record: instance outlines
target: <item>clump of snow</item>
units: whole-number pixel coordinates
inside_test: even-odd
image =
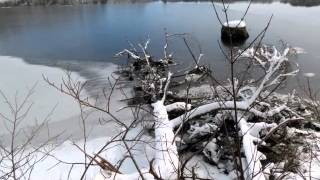
[[[204,76],[201,74],[188,74],[187,76],[186,74],[185,80],[188,82],[195,82],[197,81],[202,77]]]
[[[208,143],[207,144],[205,147],[203,152],[205,156],[214,162],[218,164],[219,159],[218,146],[216,143],[216,139],[215,138],[213,139]]]
[[[242,28],[246,27],[246,25],[245,21],[239,20],[232,20],[234,21],[230,21],[223,23],[223,26],[233,28]]]
[[[305,54],[308,52],[304,51],[306,50],[300,47],[293,47],[292,50],[293,50],[295,54]]]
[[[191,104],[187,104],[184,102],[174,102],[176,103],[171,103],[173,104],[166,105],[166,110],[169,112],[175,110],[190,110],[191,108]]]
[[[308,73],[304,73],[304,76],[308,78],[311,78],[315,76],[315,73],[310,73],[312,72]]]

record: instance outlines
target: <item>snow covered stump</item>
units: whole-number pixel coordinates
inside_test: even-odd
[[[246,28],[246,23],[243,21],[239,20],[235,20],[233,21],[229,21],[224,23],[221,30],[221,38],[224,43],[230,44],[231,42],[236,44],[237,43],[241,43],[245,41],[245,40],[249,38],[249,36],[248,32]]]

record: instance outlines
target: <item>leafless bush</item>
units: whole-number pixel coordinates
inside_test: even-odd
[[[56,139],[58,135],[53,137],[48,137],[44,142],[38,143],[33,142],[37,137],[42,129],[46,128],[53,111],[49,113],[45,119],[39,124],[39,123],[31,129],[27,130],[23,127],[23,123],[25,123],[28,114],[32,109],[33,104],[30,99],[35,87],[34,85],[28,92],[24,98],[20,99],[19,98],[17,93],[12,101],[0,90],[1,99],[7,107],[9,109],[9,113],[1,112],[0,117],[6,130],[4,134],[8,135],[8,142],[0,142],[0,157],[1,155],[0,164],[0,179],[12,179],[16,180],[21,179],[30,179],[34,169],[38,163],[48,157],[48,155],[51,151],[55,149],[55,146],[48,146],[50,142]]]

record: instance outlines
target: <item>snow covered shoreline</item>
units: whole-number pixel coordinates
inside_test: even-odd
[[[71,77],[77,85],[78,80],[87,82],[84,94],[80,94],[80,100],[82,104],[86,104],[87,98],[97,107],[104,106],[125,124],[119,126],[114,118],[106,116],[109,112],[103,110],[97,114],[86,111],[91,117],[85,119],[89,133],[82,129],[81,121],[73,121],[82,117],[76,115],[68,120],[56,121],[56,128],[66,128],[68,134],[74,136],[55,143],[46,144],[33,153],[32,161],[37,162],[32,171],[31,179],[79,179],[84,171],[87,178],[96,180],[119,179],[139,179],[143,177],[150,180],[160,176],[166,179],[176,179],[181,176],[187,179],[193,176],[201,178],[211,178],[218,177],[224,180],[231,180],[236,179],[239,172],[236,168],[235,160],[229,153],[235,149],[228,147],[228,142],[232,144],[232,137],[224,133],[222,126],[230,126],[229,133],[239,133],[241,137],[241,149],[245,157],[241,157],[245,171],[245,180],[263,180],[272,177],[282,177],[284,172],[286,178],[319,177],[320,162],[314,159],[320,158],[319,150],[320,146],[314,139],[320,140],[320,134],[301,125],[297,128],[287,126],[287,122],[301,121],[310,114],[308,109],[295,106],[303,101],[296,94],[282,95],[277,93],[264,97],[267,92],[266,88],[278,83],[277,79],[282,76],[293,76],[298,70],[274,76],[284,62],[288,61],[289,47],[282,52],[266,47],[260,50],[258,55],[250,53],[254,50],[249,48],[242,57],[253,57],[263,66],[269,62],[268,73],[256,86],[250,84],[239,89],[237,101],[232,101],[232,96],[227,93],[232,86],[230,81],[224,85],[215,87],[200,80],[208,72],[205,67],[196,65],[195,70],[189,71],[186,76],[186,81],[192,81],[187,76],[193,73],[200,73],[198,80],[205,88],[194,87],[199,91],[205,89],[210,91],[198,92],[191,91],[184,97],[182,91],[177,99],[175,90],[168,87],[172,76],[169,71],[165,79],[165,68],[158,74],[152,70],[164,68],[171,62],[170,55],[158,62],[151,60],[146,52],[149,40],[144,46],[140,45],[144,50],[144,56],[139,56],[127,50],[135,61],[129,68],[133,74],[126,68],[108,64],[108,68],[90,67],[85,72],[77,73]],[[60,86],[61,81],[56,77],[63,77],[59,69],[24,64],[21,59],[9,57],[1,57],[6,75],[11,74],[14,78],[18,74],[24,78],[24,83],[28,84],[42,73],[57,85],[57,93],[68,87],[69,81]],[[146,117],[141,117],[140,107],[136,113],[125,106],[130,96],[123,96],[124,91],[130,95],[130,89],[125,88],[134,84],[135,99],[140,88],[145,91],[144,95],[160,90],[158,96],[148,98],[156,98],[154,103],[152,99],[146,101],[142,109],[146,111]],[[292,155],[284,158],[292,159],[299,164],[291,170],[285,168],[290,161],[286,159],[276,160],[272,159],[279,152],[283,153],[282,146],[288,146]],[[94,102],[94,98],[101,89],[108,89],[104,97],[111,103],[110,107],[103,99]],[[186,104],[183,98],[188,98],[190,92],[190,97],[201,96],[207,100]],[[239,130],[231,127],[238,123],[231,121],[234,116],[233,109],[236,104],[240,119],[238,126]],[[115,171],[111,169],[96,165],[104,161],[119,169]],[[6,165],[10,166],[10,161],[5,158],[0,165],[0,169],[6,171]],[[289,134],[286,140],[278,134],[277,128]],[[108,85],[111,76],[118,76],[120,80],[111,80],[111,84],[117,81],[117,86]],[[45,91],[45,95],[39,99],[49,101],[44,98],[48,96],[54,99],[58,98]],[[189,159],[188,154],[194,152],[188,150],[196,147],[198,152]],[[96,162],[86,170],[85,166],[91,158]],[[263,61],[257,56],[270,56],[271,61]],[[88,71],[96,72],[95,78],[88,78]],[[27,155],[33,148],[22,151],[22,156]],[[5,88],[13,80],[3,80]],[[143,121],[149,121],[153,126],[144,126]],[[178,170],[186,159],[185,169]],[[301,170],[303,174],[297,174],[294,168]],[[223,100],[216,98],[216,94],[223,96]],[[101,119],[105,118],[106,126],[101,123]],[[257,103],[257,99],[262,97],[264,101]],[[182,125],[187,125],[189,129],[181,129]],[[273,143],[271,139],[275,139],[282,143]],[[69,95],[77,100],[72,91]],[[187,170],[191,168],[195,168],[191,173]],[[112,139],[119,132],[119,137]],[[308,155],[309,151],[315,155]],[[42,159],[46,153],[50,154]],[[15,63],[6,63],[10,60]],[[271,153],[265,150],[271,149]]]
[[[298,69],[288,72],[281,69],[289,61],[290,53],[294,53],[289,47],[279,51],[274,47],[252,47],[242,53],[242,60],[253,61],[266,69],[266,74],[258,81],[254,83],[254,79],[241,86],[236,78],[234,82],[229,80],[218,85],[211,84],[206,81],[211,71],[200,63],[201,53],[195,66],[184,74],[184,80],[174,79],[168,67],[175,64],[164,45],[164,58],[156,61],[147,52],[150,39],[144,45],[138,44],[141,49],[141,53],[134,48],[122,51],[116,55],[127,57],[129,64],[122,66],[108,65],[106,68],[100,65],[87,67],[75,74],[65,74],[66,79],[59,81],[57,68],[30,67],[17,58],[3,57],[4,61],[11,60],[16,63],[2,64],[6,67],[5,76],[13,72],[13,77],[23,77],[26,84],[30,84],[30,77],[37,77],[44,74],[48,87],[73,98],[81,108],[81,116],[75,116],[69,121],[57,121],[56,127],[64,127],[71,137],[52,143],[45,144],[34,151],[32,145],[18,151],[19,156],[25,157],[17,164],[29,162],[29,154],[32,154],[31,163],[36,163],[32,168],[31,179],[42,179],[48,176],[53,179],[78,179],[82,175],[90,179],[101,180],[114,179],[155,179],[159,178],[168,179],[211,178],[218,177],[224,180],[238,179],[241,170],[245,180],[261,180],[273,178],[302,178],[309,177],[318,178],[320,166],[319,142],[320,138],[318,131],[310,118],[313,111],[303,105],[306,101],[293,92],[286,95],[273,92],[271,87],[279,84],[282,77],[289,77],[297,74]],[[1,154],[9,154],[1,161],[0,170],[6,172],[11,170],[11,164],[9,151],[0,151]],[[57,96],[49,95],[47,90],[40,99],[52,102],[46,96],[57,100]],[[191,91],[174,87],[190,82]],[[233,88],[239,89],[234,96],[230,91]],[[24,172],[25,165],[18,168]],[[8,177],[15,177],[10,171]],[[75,124],[67,124],[76,119]],[[83,94],[79,89],[86,90]],[[243,162],[238,166],[237,161]],[[80,81],[87,81],[83,85]],[[12,82],[3,80],[8,84]],[[170,87],[170,82],[175,85]],[[197,89],[197,93],[191,89]],[[101,136],[97,136],[101,130]]]

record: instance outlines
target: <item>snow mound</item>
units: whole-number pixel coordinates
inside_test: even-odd
[[[237,28],[235,27],[239,28],[243,28],[246,27],[246,23],[244,21],[240,20],[232,20],[234,21],[230,21],[223,23],[223,26],[233,28]]]

